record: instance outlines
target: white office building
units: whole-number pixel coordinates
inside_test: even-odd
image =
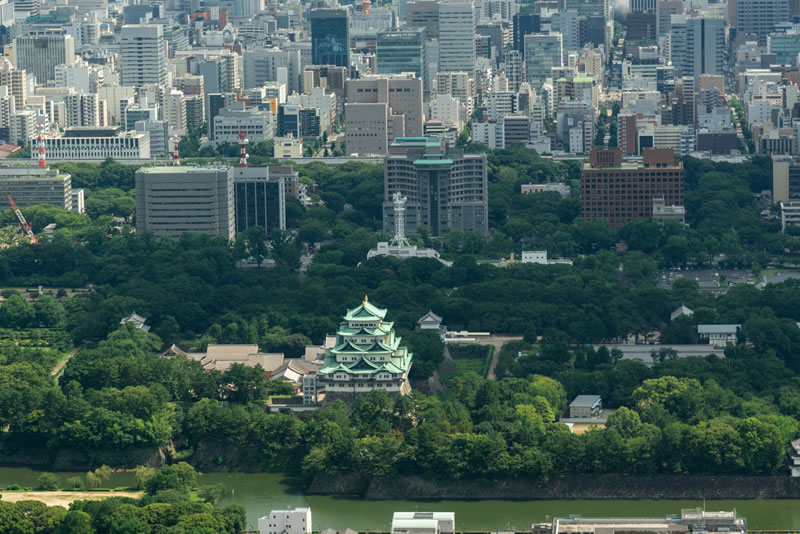
[[[37,83],[43,84],[55,78],[55,66],[63,64],[72,64],[75,59],[75,45],[74,38],[61,28],[46,28],[48,29],[35,30],[26,35],[18,37],[14,40],[15,65],[17,69],[24,69],[27,73],[32,74],[36,77]]]
[[[310,508],[296,508],[292,510],[272,510],[269,515],[258,519],[258,530],[259,534],[311,534],[312,530],[312,514]]]
[[[243,132],[251,143],[273,140],[273,132],[272,113],[255,109],[237,109],[223,108],[213,119],[213,138],[216,143],[239,143],[239,133]]]
[[[103,161],[109,158],[118,160],[131,159],[147,159],[151,158],[150,145],[150,138],[148,132],[121,132],[119,128],[69,128],[60,136],[48,136],[45,141],[46,155],[48,161],[92,160]],[[32,132],[31,139],[36,135]]]
[[[475,45],[475,31],[476,27],[475,10],[472,0],[454,0],[450,1],[444,0],[439,5],[439,62],[438,66],[440,71],[463,71],[469,73],[473,73],[475,69],[476,50]]]
[[[455,514],[452,512],[394,512],[391,527],[391,534],[453,534],[455,531]]]
[[[121,32],[120,58],[121,66],[121,82],[125,85],[140,86],[148,84],[166,85],[167,79],[166,49],[162,26],[157,24],[149,25],[123,25]]]

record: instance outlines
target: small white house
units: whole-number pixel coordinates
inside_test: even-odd
[[[394,512],[391,527],[391,534],[453,534],[455,531],[455,520],[453,512]]]
[[[272,510],[269,515],[259,518],[258,523],[258,528],[259,534],[312,534],[312,516],[310,508],[297,508],[292,510]]]
[[[712,346],[722,348],[726,347],[728,343],[737,344],[737,332],[742,326],[738,324],[726,324],[722,325],[697,325],[698,342],[711,344]]]

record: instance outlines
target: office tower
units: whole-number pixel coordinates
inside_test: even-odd
[[[15,62],[17,69],[23,69],[28,73],[35,76],[37,83],[43,84],[55,78],[55,66],[63,64],[72,64],[75,60],[75,45],[73,37],[67,34],[64,29],[56,28],[50,28],[41,30],[35,30],[26,35],[18,37],[14,40]]]
[[[684,170],[681,162],[675,158],[674,150],[644,148],[642,162],[623,163],[621,149],[596,149],[591,151],[589,162],[583,164],[581,174],[581,184],[582,218],[586,221],[605,220],[617,230],[634,219],[652,217],[653,198],[663,198],[667,205],[683,206]]]
[[[503,59],[504,52],[508,47],[508,36],[507,25],[499,21],[493,21],[491,22],[484,22],[476,25],[476,38],[484,37],[488,39],[488,45],[489,53],[485,56],[492,60],[491,66],[495,69]]]
[[[419,1],[407,3],[406,10],[406,27],[413,28],[420,28],[424,30],[424,37],[425,41],[437,40],[439,37],[439,2],[432,0],[417,0]]]
[[[169,126],[166,120],[139,120],[134,123],[134,128],[137,133],[148,133],[150,137],[150,148],[151,156],[157,158],[166,157],[171,154],[171,150],[169,136]]]
[[[585,17],[579,18],[578,14],[576,10],[566,10],[555,14],[551,18],[551,24],[552,32],[559,32],[562,36],[562,44],[564,52],[569,51],[573,51],[581,48],[584,40],[581,31],[580,22],[585,21]]]
[[[40,13],[41,0],[14,0],[13,5],[15,16],[18,20],[23,21],[30,16],[38,16]]]
[[[363,154],[385,154],[391,142],[397,137],[422,136],[424,120],[422,80],[398,75],[390,77],[376,76],[348,81],[345,88],[346,98],[344,121],[345,125],[345,139],[348,152]]]
[[[415,74],[417,78],[425,78],[425,46],[423,30],[411,28],[398,30],[390,29],[385,29],[377,31],[376,50],[377,74],[397,74],[410,72]]]
[[[558,67],[563,66],[563,60],[562,37],[560,33],[552,34],[532,34],[524,36],[524,55],[526,75],[526,79],[534,90],[538,91],[550,75],[552,67]]]
[[[474,80],[467,72],[439,72],[436,78],[435,89],[437,94],[449,94],[458,99],[465,108],[465,122],[472,114],[474,101],[473,96],[475,93],[475,88]]]
[[[138,86],[148,84],[167,85],[167,71],[165,45],[163,34],[163,25],[135,25],[123,25],[121,32],[120,60],[121,64],[121,83],[125,85]]]
[[[450,1],[445,0],[439,4],[439,58],[438,67],[440,71],[445,72],[461,71],[471,73],[475,71],[475,35],[476,25],[473,1],[454,0]]]
[[[657,35],[659,38],[669,33],[671,29],[671,15],[683,15],[683,2],[680,0],[658,0],[657,7]],[[730,4],[734,3],[732,0]]]
[[[503,71],[505,74],[508,81],[508,89],[514,91],[518,91],[521,84],[524,80],[523,73],[523,64],[521,51],[515,50],[510,50],[505,53]]]
[[[105,109],[104,105],[101,107],[97,94],[92,93],[90,94],[70,94],[65,96],[64,100],[66,111],[67,127],[86,126],[105,126],[107,121],[107,117],[101,117],[101,109]]]
[[[30,166],[9,165],[0,167],[0,189],[3,193],[0,197],[0,209],[10,209],[10,204],[6,194],[10,194],[18,206],[23,208],[40,204],[46,204],[69,210],[72,210],[72,196],[71,175],[62,172],[55,168]]]
[[[657,0],[630,0],[629,9],[629,13],[655,13],[657,9]]]
[[[312,49],[312,65],[330,65],[350,68],[349,43],[349,28],[348,13],[346,9],[342,8],[329,9],[325,8],[322,9],[313,9],[310,14]]]
[[[28,85],[28,77],[27,72],[23,69],[15,69],[8,60],[0,59],[0,86],[6,86],[9,90],[9,94],[14,97],[16,109],[24,109],[26,104]]]
[[[234,172],[235,210],[235,228],[237,234],[246,231],[249,227],[260,226],[266,231],[267,235],[275,229],[285,230],[286,226],[285,215],[285,179],[281,173],[271,173],[269,167],[235,167]]]
[[[541,32],[541,19],[539,14],[529,13],[519,13],[513,16],[513,34],[512,45],[513,49],[519,51],[524,59],[524,36],[530,34],[537,34]]]
[[[460,150],[448,148],[443,138],[398,138],[391,146],[384,165],[384,230],[394,234],[394,211],[393,194],[398,193],[407,199],[405,207],[405,236],[414,235],[420,226],[426,225],[434,236],[442,236],[452,229],[459,229],[485,235],[488,231],[488,205],[487,160],[485,154],[465,154]]]
[[[275,48],[257,48],[244,52],[242,57],[244,80],[244,88],[250,88],[263,87],[264,83],[281,81],[279,77],[280,69],[285,67],[287,76],[287,88],[291,93],[299,90],[298,82],[303,62],[300,50],[296,49],[291,50]]]
[[[186,116],[186,127],[190,130],[197,130],[201,129],[205,121],[204,114],[204,98],[201,96],[193,96],[185,98]]]
[[[136,121],[159,120],[159,107],[157,102],[150,101],[147,96],[142,95],[139,100],[138,104],[128,105],[124,111],[122,123],[126,130],[134,130]]]
[[[670,56],[677,76],[690,76],[697,77],[703,74],[723,74],[723,56],[725,44],[724,21],[721,17],[673,16],[671,20]]]
[[[729,0],[735,3],[735,26],[739,34],[758,36],[760,45],[765,46],[768,34],[774,31],[776,23],[788,22],[789,13],[788,0]]]
[[[170,130],[170,134],[183,133],[187,129],[186,112],[186,100],[184,94],[180,91],[174,89],[164,96],[164,108],[163,119],[167,120]]]
[[[775,54],[775,63],[779,65],[790,65],[795,68],[798,64],[798,54],[800,54],[800,31],[794,30],[790,30],[785,33],[775,33],[768,36],[768,49],[770,54]]]
[[[208,167],[163,166],[139,168],[136,173],[136,230],[138,235],[151,230],[157,237],[178,237],[187,232],[197,232],[233,240],[235,236],[234,181],[233,168],[228,166]]]

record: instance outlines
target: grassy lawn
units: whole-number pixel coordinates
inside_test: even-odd
[[[455,371],[454,376],[458,376],[463,375],[469,372],[473,372],[479,375],[482,374],[484,366],[484,358],[470,358],[466,359],[455,359]]]

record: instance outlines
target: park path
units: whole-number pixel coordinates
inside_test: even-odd
[[[477,342],[482,345],[491,345],[494,349],[487,374],[487,378],[491,380],[496,380],[495,369],[499,359],[499,355],[503,346],[507,343],[515,341],[523,341],[523,336],[503,336],[494,335],[481,339]]]
[[[83,346],[75,347],[61,362],[59,362],[56,366],[51,372],[51,376],[55,377],[59,375],[67,363]]]

